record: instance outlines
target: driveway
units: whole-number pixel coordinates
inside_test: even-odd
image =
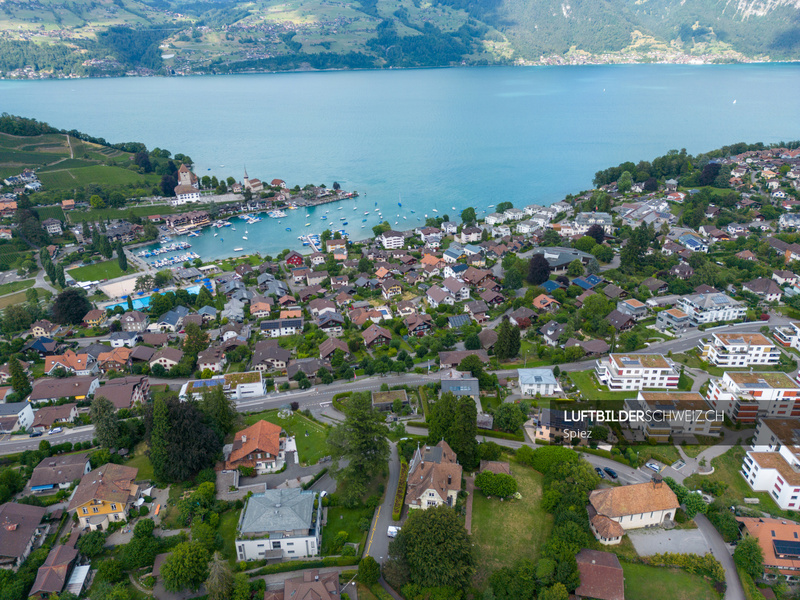
[[[690,553],[704,555],[711,551],[709,544],[702,532],[698,529],[680,529],[666,530],[658,528],[652,529],[640,529],[627,532],[630,539],[639,555],[644,556],[667,552],[680,553]]]
[[[699,514],[694,519],[699,529],[705,537],[710,547],[713,554],[721,563],[725,571],[725,576],[727,589],[723,600],[745,600],[744,592],[733,560],[731,551],[719,533],[704,515]]]
[[[388,547],[391,540],[387,534],[389,525],[400,525],[401,521],[393,521],[392,516],[393,504],[399,481],[400,467],[396,444],[392,442],[390,446],[389,475],[384,500],[373,518],[372,526],[369,533],[365,555],[371,556],[378,562],[382,564],[388,557]]]
[[[306,467],[302,467],[297,463],[296,452],[288,451],[286,454],[286,462],[287,466],[286,470],[280,473],[271,473],[259,475],[252,477],[241,477],[239,481],[240,487],[266,483],[268,489],[275,488],[288,481],[295,481],[301,478],[315,475],[324,468],[330,466],[330,462],[320,463]]]

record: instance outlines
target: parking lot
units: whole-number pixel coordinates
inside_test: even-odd
[[[629,530],[627,533],[637,552],[641,557],[665,552],[690,553],[701,555],[712,552],[705,538],[699,529],[681,529],[665,530],[658,528],[651,529]]]

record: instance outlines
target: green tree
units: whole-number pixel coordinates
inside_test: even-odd
[[[26,290],[26,299],[28,303],[34,304],[38,304],[39,297],[38,292],[36,288],[31,287]]]
[[[511,476],[503,473],[497,474],[490,471],[482,471],[475,479],[475,486],[481,490],[487,496],[494,496],[502,498],[506,498],[517,492],[517,481]]]
[[[358,580],[369,588],[376,583],[380,577],[380,566],[374,558],[370,556],[366,556],[359,561],[358,572]]]
[[[62,289],[66,287],[66,281],[64,269],[63,264],[58,264],[56,271],[56,282]]]
[[[373,408],[370,393],[353,393],[345,408],[345,421],[329,433],[328,441],[333,461],[333,474],[338,480],[348,482],[342,494],[346,502],[355,503],[366,491],[369,481],[378,473],[385,468],[389,456],[388,431],[383,414]],[[348,464],[343,467],[340,461],[347,460]]]
[[[589,261],[586,266],[586,274],[591,275],[597,275],[600,271],[600,266],[597,259],[593,256]]]
[[[85,555],[90,558],[98,557],[103,551],[106,537],[106,533],[101,531],[90,531],[79,538],[77,545],[78,549]]]
[[[499,360],[505,360],[513,358],[518,355],[521,345],[519,327],[511,325],[510,320],[505,316],[497,330],[498,337],[494,347],[495,354]]]
[[[704,514],[707,510],[708,506],[699,494],[689,493],[684,502],[685,512],[689,519],[693,519],[697,513]]]
[[[553,586],[542,591],[542,592],[539,596],[539,600],[568,600],[569,596],[567,589],[563,583],[557,581]]]
[[[763,562],[764,558],[763,553],[757,538],[747,536],[739,542],[733,554],[734,563],[755,579],[759,578],[763,575],[764,569]]]
[[[512,268],[505,272],[503,283],[503,287],[507,290],[515,290],[521,288],[523,282],[521,273],[516,269]]]
[[[156,396],[154,401],[153,416],[153,422],[149,445],[149,457],[154,470],[154,474],[159,481],[168,481],[169,441],[170,426],[168,408],[166,402],[163,397]]]
[[[407,569],[409,581],[423,587],[451,587],[464,590],[468,587],[475,569],[475,561],[472,551],[471,539],[457,514],[449,507],[442,506],[423,510],[412,511],[397,538],[389,546],[389,555]]]
[[[470,350],[477,350],[481,348],[481,344],[480,339],[477,334],[471,334],[466,338],[464,343],[465,345],[465,349]]]
[[[121,241],[116,243],[116,249],[118,260],[119,267],[123,271],[127,271],[128,267],[127,257],[124,251],[123,246]]]
[[[584,267],[580,259],[575,259],[569,264],[567,274],[568,276],[573,278],[582,276],[584,273]]]
[[[116,411],[114,405],[106,398],[102,396],[98,396],[92,400],[90,408],[90,418],[94,426],[95,430],[94,434],[100,445],[105,448],[113,448],[117,447],[120,434],[120,428]]]
[[[200,544],[196,542],[184,542],[176,546],[161,568],[161,573],[165,587],[169,591],[176,592],[186,588],[196,591],[207,578],[209,557],[206,549]]]
[[[234,577],[234,582],[232,600],[251,600],[251,593],[249,576],[245,573],[237,573]]]
[[[526,420],[526,416],[517,404],[511,403],[503,403],[495,410],[494,417],[494,425],[503,431],[512,432],[518,431]]]
[[[185,335],[183,343],[183,351],[195,360],[199,353],[209,347],[209,335],[204,331],[195,323],[189,323],[184,327]]]
[[[593,238],[596,244],[602,244],[605,239],[605,230],[603,226],[599,224],[593,224],[587,231],[587,236]],[[591,250],[591,247],[590,250],[586,250],[587,252]]]
[[[462,222],[466,225],[470,225],[476,222],[477,218],[475,209],[471,207],[467,207],[469,208],[464,209],[461,214],[461,218]]]
[[[627,193],[631,188],[633,183],[631,173],[627,171],[622,172],[622,173],[617,181],[617,188],[620,193]]]
[[[104,200],[100,196],[95,194],[91,196],[89,200],[91,207],[95,209],[99,209],[106,208],[106,204]]]
[[[222,385],[209,386],[204,389],[200,407],[202,411],[210,420],[219,434],[224,437],[228,433],[232,432],[236,422],[237,414],[234,401],[226,396]]]
[[[52,314],[55,321],[61,324],[77,325],[81,323],[85,315],[91,310],[92,306],[83,291],[76,288],[70,288],[60,293],[56,298],[52,308]]]
[[[215,552],[210,563],[208,577],[205,582],[205,587],[207,591],[209,600],[229,600],[233,591],[234,585],[234,578],[229,563],[223,558],[219,552]]]
[[[16,357],[12,356],[8,361],[10,376],[11,374],[10,382],[13,389],[20,398],[25,398],[31,393],[32,389],[30,382],[24,371],[23,367]]]
[[[550,267],[548,262],[542,253],[536,254],[530,259],[527,278],[528,283],[535,285],[540,285],[549,279],[550,273]]]
[[[599,261],[605,263],[609,263],[613,260],[614,256],[614,252],[611,247],[604,244],[598,244],[590,251],[593,256]]]

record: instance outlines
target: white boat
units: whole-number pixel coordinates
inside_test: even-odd
[[[238,248],[233,248],[234,252],[239,252],[244,250],[243,247],[236,247]]]
[[[248,240],[248,237],[246,236],[242,236],[243,241],[244,240]]]
[[[395,224],[396,225],[399,223],[396,221]]]
[[[361,228],[365,228],[365,225],[362,225]]]
[[[339,208],[338,206],[338,210],[342,210],[343,208],[341,205]]]
[[[456,207],[452,206],[454,207],[451,207],[453,211],[457,210]]]
[[[218,235],[218,234],[216,231],[214,234],[214,237],[217,237]]]
[[[496,206],[494,205],[489,205],[488,208],[493,208]]]
[[[380,210],[381,209],[377,208],[373,211],[376,212],[380,212]]]
[[[403,218],[404,220],[408,218],[404,215]]]
[[[311,223],[306,223],[305,226],[307,227],[311,225]]]
[[[424,216],[427,220],[428,216],[426,213]]]
[[[245,233],[245,234],[249,234],[248,230],[246,228]]]
[[[433,211],[434,212],[438,213],[438,210],[434,208]]]

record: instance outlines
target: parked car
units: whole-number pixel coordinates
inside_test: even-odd
[[[402,528],[394,526],[389,526],[388,529],[387,533],[388,537],[395,538]]]
[[[612,480],[616,480],[618,477],[617,473],[612,469],[608,467],[604,468],[603,471],[610,476]]]
[[[33,432],[28,436],[31,438],[39,437],[43,435],[42,432]]]
[[[600,477],[601,479],[605,479],[605,475],[600,467],[595,467],[595,470]]]
[[[650,469],[656,472],[657,473],[659,473],[661,469],[658,464],[657,464],[653,462],[647,462],[645,466]]]
[[[62,427],[57,427],[53,429],[52,428],[49,432],[49,435],[60,433],[64,430],[63,429]]]

